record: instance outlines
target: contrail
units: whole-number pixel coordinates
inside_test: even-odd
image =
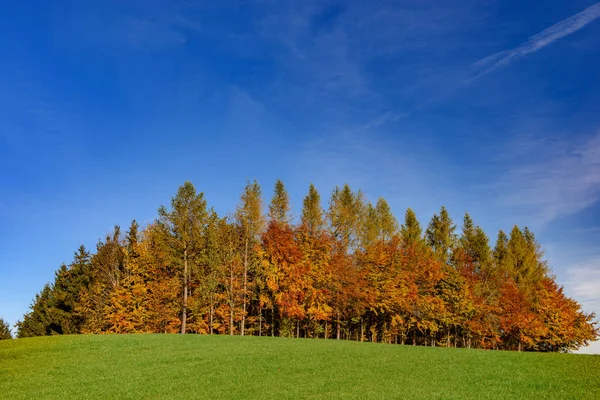
[[[539,33],[533,36],[516,48],[502,51],[491,55],[473,64],[474,67],[484,69],[478,75],[468,81],[471,82],[499,68],[507,66],[513,62],[529,54],[537,51],[557,40],[573,33],[581,29],[588,24],[600,17],[600,1],[581,12],[559,22]]]

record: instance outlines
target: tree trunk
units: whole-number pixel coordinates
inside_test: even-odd
[[[244,265],[243,288],[243,309],[241,325],[241,336],[244,336],[245,326],[246,309],[247,297],[247,278],[248,256],[248,234],[247,232],[245,244],[244,261]]]
[[[230,291],[229,295],[230,315],[230,322],[229,327],[230,335],[233,336],[233,324],[234,314],[233,285],[234,278],[233,275],[233,263],[230,268]]]
[[[259,337],[262,336],[262,308],[259,304]]]
[[[187,250],[184,250],[184,283],[183,298],[183,302],[182,306],[183,310],[182,315],[181,334],[185,334],[186,332],[187,307],[188,285],[188,267],[187,254]]]
[[[363,342],[364,340],[364,323],[361,319],[361,326],[360,337],[360,341]]]
[[[325,327],[324,338],[327,339],[328,339],[328,323],[329,322],[325,321]]]
[[[296,338],[300,338],[300,322],[301,321],[297,320],[296,327]]]
[[[210,322],[209,329],[210,335],[213,335],[213,325],[214,307],[214,299],[213,295],[211,295],[210,300],[211,303],[210,308]]]
[[[271,336],[274,337],[275,335],[275,307],[273,304],[272,311],[272,321],[271,332]]]
[[[338,340],[340,340],[341,335],[340,318],[340,313],[338,309],[337,313],[337,317],[336,338]]]

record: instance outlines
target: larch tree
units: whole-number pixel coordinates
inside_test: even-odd
[[[332,194],[329,206],[328,217],[332,235],[339,243],[342,249],[347,252],[353,250],[357,244],[360,232],[362,226],[365,207],[363,195],[360,191],[353,193],[348,184],[345,184],[343,188],[336,187]]]
[[[313,184],[310,184],[308,193],[303,200],[300,225],[296,230],[296,235],[302,255],[302,262],[307,270],[307,290],[305,300],[307,317],[309,318],[310,334],[317,338],[321,333],[327,336],[328,322],[331,316],[332,309],[328,299],[327,293],[329,286],[328,274],[331,255],[331,237],[325,228],[325,213],[322,207],[320,195]],[[325,329],[320,325],[325,321]]]
[[[315,235],[323,229],[324,225],[324,212],[321,203],[321,197],[314,185],[311,183],[307,194],[303,201],[303,205],[301,217],[301,224],[305,226],[310,235]]]
[[[508,268],[506,264],[508,261],[508,237],[502,229],[498,233],[496,243],[494,248],[492,254],[494,265],[494,271],[500,275],[504,278],[508,275]]]
[[[335,311],[336,323],[336,337],[339,341],[341,334],[342,317],[346,317],[351,308],[357,294],[356,290],[359,271],[352,265],[352,254],[359,244],[360,234],[363,229],[364,217],[366,207],[363,194],[359,191],[354,193],[350,188],[346,183],[343,188],[335,187],[330,200],[328,214],[329,228],[334,241],[334,247],[330,265],[330,289],[332,305]]]
[[[281,180],[277,180],[274,187],[274,191],[272,199],[269,205],[268,217],[270,221],[274,221],[280,224],[290,224],[292,217],[290,213],[291,207],[288,193],[282,181]]]
[[[552,276],[539,243],[530,229],[514,227],[509,237],[500,230],[495,248],[491,251],[486,233],[466,213],[459,237],[445,207],[431,220],[424,238],[416,215],[408,208],[400,231],[387,203],[382,198],[374,205],[366,203],[360,191],[354,192],[347,186],[334,189],[327,214],[321,207],[319,194],[312,184],[304,201],[299,225],[293,226],[289,198],[282,181],[277,181],[268,212],[269,224],[265,230],[259,184],[249,182],[234,215],[221,218],[213,210],[207,211],[204,199],[189,182],[181,186],[172,201],[171,210],[161,207],[158,220],[142,228],[134,221],[123,236],[118,226],[99,243],[94,255],[81,247],[70,264],[60,266],[53,279],[36,296],[30,310],[17,325],[18,337],[75,333],[181,332],[258,335],[319,337],[392,343],[410,340],[417,345],[556,352],[573,350],[600,337],[594,314],[586,314],[575,300],[568,298]]]
[[[276,306],[280,314],[285,316],[282,325],[286,325],[285,330],[290,332],[289,323],[289,316],[299,314],[296,312],[291,314],[284,305],[281,297],[282,291],[294,286],[285,281],[286,278],[293,279],[299,258],[290,221],[291,221],[289,196],[282,181],[278,179],[275,183],[273,195],[268,208],[268,222],[267,227],[262,236],[262,245],[263,251],[261,255],[262,261],[256,277],[257,282],[259,323],[259,335],[262,335],[263,308],[267,307],[271,309],[271,334],[274,335],[275,330]],[[280,331],[284,329],[280,326]]]
[[[405,217],[404,222],[400,229],[400,234],[404,243],[406,244],[419,243],[423,243],[422,229],[414,211],[410,208],[408,208],[405,213]]]
[[[426,231],[426,238],[428,243],[442,262],[447,262],[449,254],[456,242],[456,237],[454,232],[456,228],[446,208],[442,206],[439,214],[434,214],[434,215]]]
[[[398,223],[385,199],[379,198],[374,208],[370,203],[365,206],[363,212],[361,224],[362,234],[361,246],[364,248],[379,241],[389,241],[398,233]]]
[[[217,213],[212,208],[209,212],[203,235],[204,239],[204,244],[199,264],[201,266],[196,270],[197,280],[199,287],[198,295],[201,305],[207,305],[208,309],[208,326],[207,333],[212,335],[214,331],[215,309],[218,295],[217,291],[224,272],[224,244],[221,239],[219,226],[222,222]]]
[[[461,248],[473,262],[478,270],[488,270],[491,262],[491,250],[489,244],[489,239],[481,227],[475,226],[469,214],[467,212],[464,217],[462,232],[459,242]]]
[[[241,232],[243,245],[242,254],[244,272],[243,273],[243,298],[242,317],[240,331],[241,336],[245,334],[249,292],[248,288],[249,280],[249,272],[256,266],[257,260],[255,245],[259,243],[259,239],[264,227],[264,223],[262,193],[260,186],[257,181],[247,184],[241,196],[240,203],[236,211],[235,217]],[[288,196],[281,184],[282,191],[281,196]],[[285,217],[285,212],[281,210],[277,211],[284,214],[278,216]]]
[[[178,190],[176,195],[171,202],[171,211],[167,210],[164,206],[159,209],[159,224],[170,233],[176,258],[183,264],[182,279],[182,304],[181,333],[185,335],[186,331],[189,286],[191,266],[190,261],[196,258],[202,248],[202,236],[207,217],[207,206],[203,193],[197,193],[194,185],[190,182],[185,182]]]
[[[399,227],[397,220],[393,214],[389,205],[384,198],[379,198],[376,204],[375,209],[377,218],[378,226],[378,240],[389,241],[397,235]]]

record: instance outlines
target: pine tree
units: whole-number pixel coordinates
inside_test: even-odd
[[[51,300],[52,290],[51,285],[46,284],[40,293],[38,293],[30,307],[31,311],[25,314],[22,321],[17,322],[17,337],[19,338],[39,336],[50,335],[60,333],[55,330],[56,325],[53,320],[53,314],[51,308]]]
[[[3,340],[12,339],[12,334],[10,328],[10,326],[4,319],[0,318],[0,340]]]

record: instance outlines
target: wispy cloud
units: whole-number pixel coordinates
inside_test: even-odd
[[[515,155],[516,158],[526,157],[530,160],[535,157],[532,161],[519,162],[519,160],[512,160],[515,162],[509,170],[505,172],[504,177],[498,185],[499,193],[506,193],[500,199],[505,205],[518,207],[524,209],[529,216],[541,224],[549,222],[559,217],[573,215],[600,201],[600,134],[596,134],[591,139],[575,148],[569,149],[568,144],[562,141],[548,142],[541,140],[521,143],[521,147],[529,147],[525,155],[521,153]],[[535,154],[530,151],[532,146],[535,150]]]
[[[150,51],[168,49],[186,43],[190,35],[201,31],[202,27],[198,20],[198,7],[191,2],[177,0],[169,2],[158,0],[152,0],[141,2],[134,0],[112,3],[92,0],[78,5],[71,14],[71,19],[66,21],[68,27],[75,30],[76,35],[81,36],[75,40],[82,40],[104,46],[109,45],[117,47],[124,47],[144,51]],[[66,34],[73,34],[69,29]]]
[[[579,30],[600,17],[600,1],[581,12],[559,22],[539,33],[533,36],[516,48],[502,51],[491,55],[475,63],[473,67],[483,70],[469,81],[475,80],[500,68],[505,67],[528,54],[533,53],[549,45],[555,41],[571,34]]]
[[[600,292],[598,289],[600,286],[600,255],[579,263],[571,267],[566,270],[565,290],[566,294],[574,298],[581,304],[584,311],[596,313],[596,320],[600,322]],[[585,347],[577,351],[577,353],[600,354],[600,341],[596,341]]]
[[[597,318],[600,318],[600,291],[597,289],[600,288],[600,255],[588,259],[580,262],[566,269],[565,273],[566,277],[564,286],[566,294],[572,297],[578,301],[586,312],[595,312]]]

